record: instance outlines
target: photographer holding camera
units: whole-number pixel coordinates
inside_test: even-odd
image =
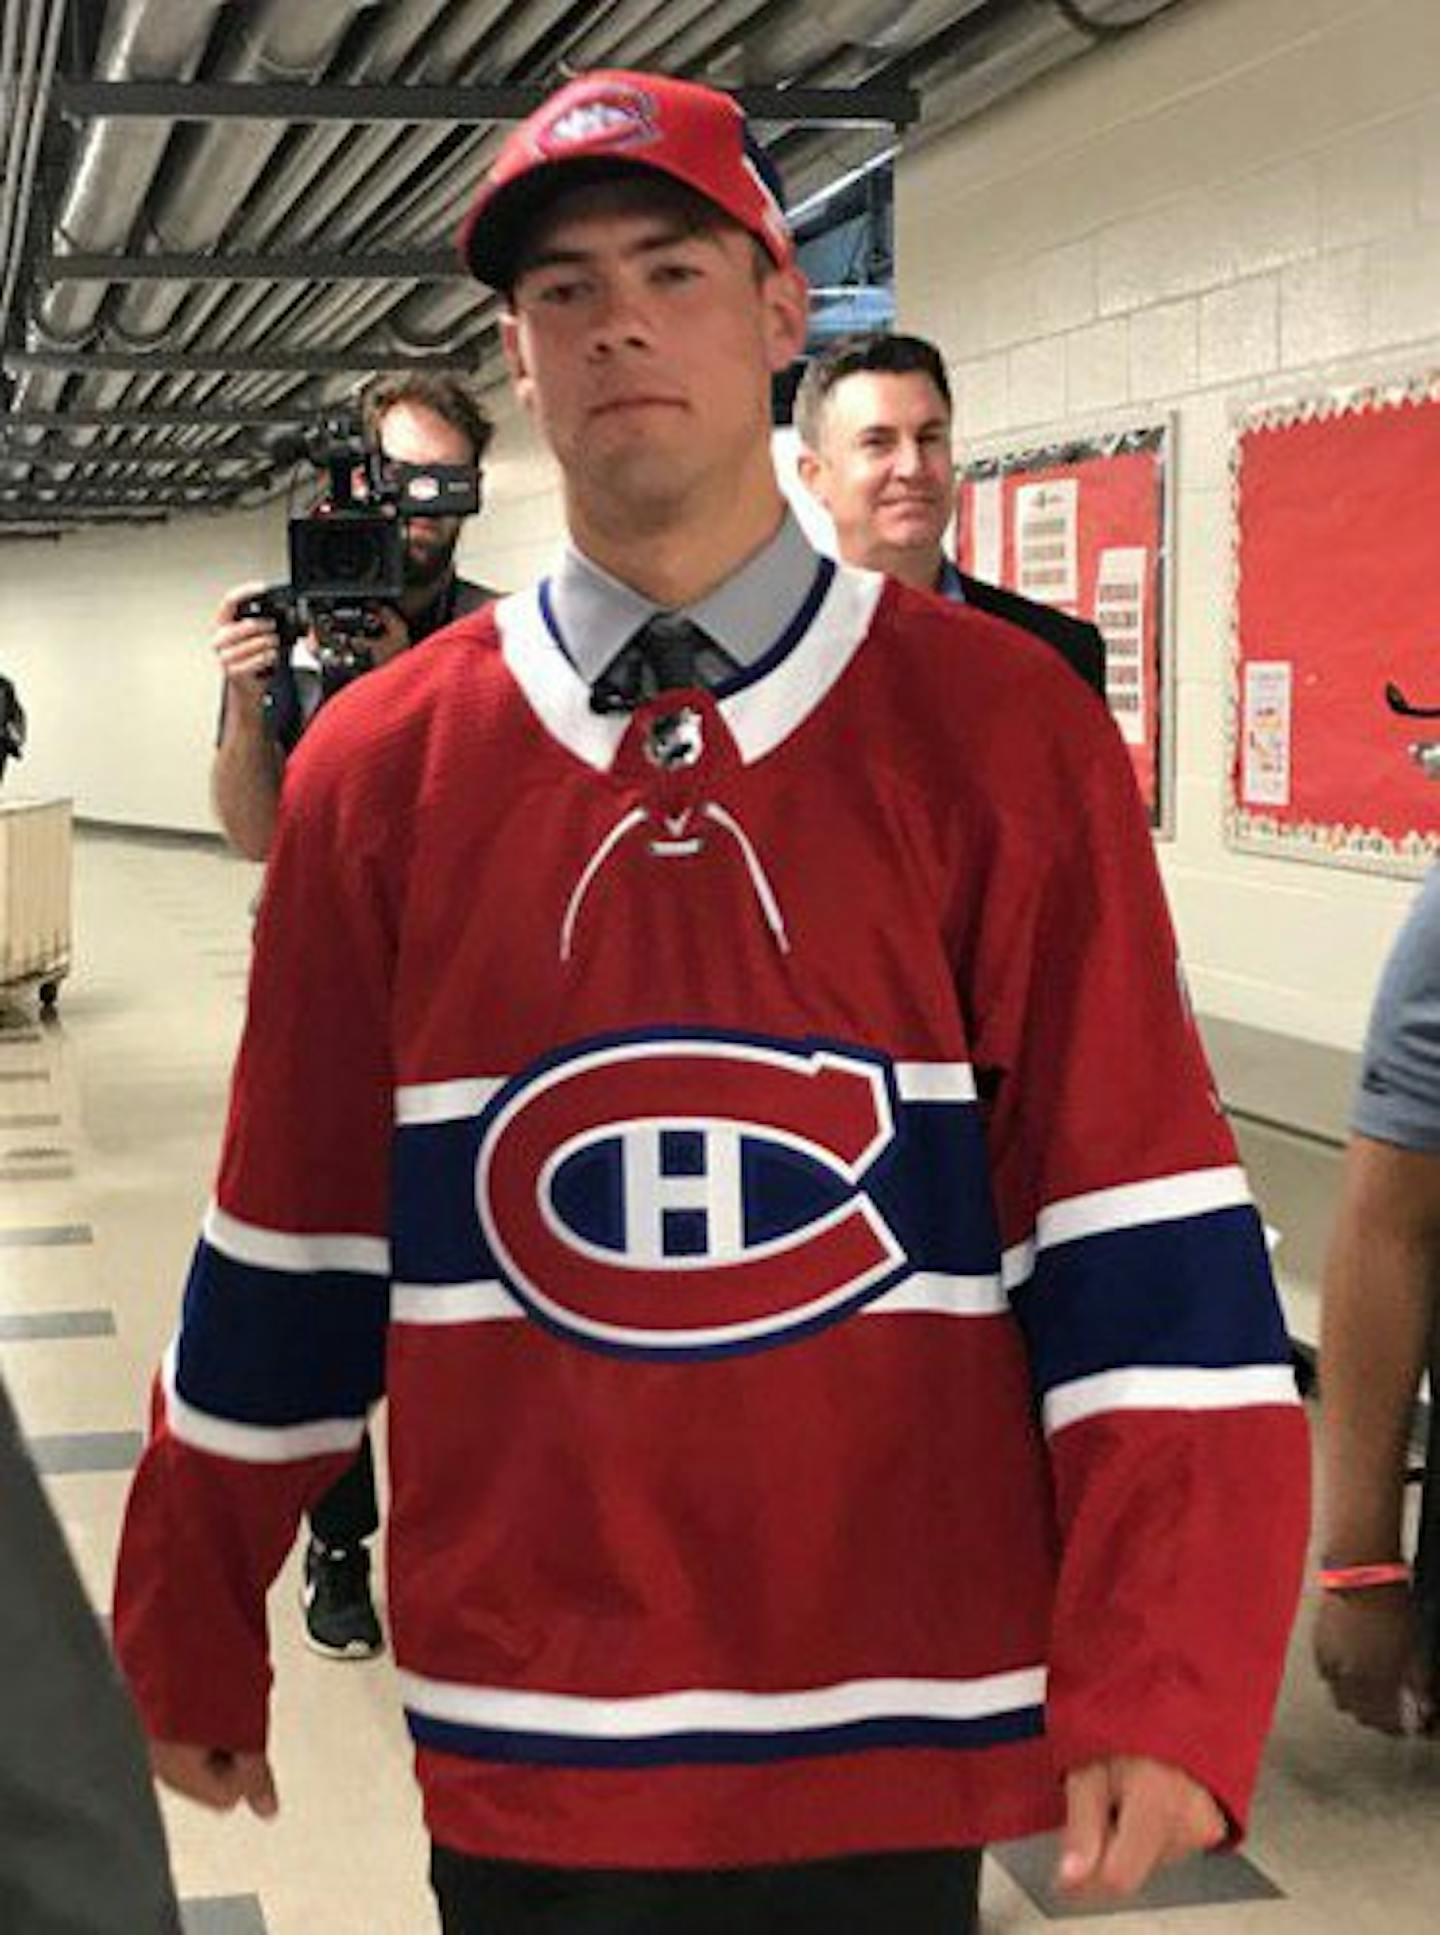
[[[222,603],[210,645],[226,679],[220,731],[212,768],[212,802],[229,844],[248,859],[265,860],[273,833],[286,749],[265,706],[267,690],[281,658],[281,641],[273,615],[242,615],[266,588],[251,582],[231,589]],[[441,373],[407,372],[374,378],[361,396],[362,425],[386,462],[400,466],[454,465],[479,473],[493,432],[489,419],[464,379]],[[460,517],[407,515],[404,519],[403,591],[397,603],[378,606],[367,642],[370,660],[377,665],[489,601],[496,594],[456,575],[454,564]],[[300,666],[294,681],[302,731],[322,698],[317,674]]]
[[[389,479],[431,475],[450,466],[465,472],[469,503],[478,508],[479,479],[493,427],[468,385],[456,376],[409,371],[375,378],[360,398],[361,422],[369,454],[360,490],[386,489],[400,504],[395,538],[404,545],[398,568],[402,589],[396,604],[365,599],[340,622],[364,626],[345,676],[384,662],[488,602],[496,594],[457,575],[453,561],[462,516],[407,515],[405,489]],[[226,594],[211,645],[225,676],[220,732],[212,768],[212,800],[230,846],[252,860],[266,859],[273,834],[286,755],[329,693],[323,659],[292,667],[289,652],[311,607],[298,602],[299,578],[293,587],[243,585]],[[351,1466],[313,1509],[305,1561],[303,1603],[307,1641],[313,1649],[338,1660],[372,1658],[384,1645],[370,1592],[368,1540],[379,1527],[369,1435]],[[348,464],[332,455],[330,486],[313,513],[309,536],[342,541],[329,547],[343,570],[370,566],[376,528],[365,512],[395,509],[395,503],[356,502]],[[314,613],[318,629],[336,619],[319,599]],[[346,545],[346,519],[361,520],[357,542]],[[298,523],[303,543],[305,520],[291,525],[292,571]],[[322,569],[327,545],[307,547]]]

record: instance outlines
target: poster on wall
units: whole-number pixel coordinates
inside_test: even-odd
[[[1234,552],[1227,834],[1234,847],[1406,875],[1419,874],[1440,851],[1440,784],[1426,776],[1420,757],[1427,742],[1440,742],[1440,721],[1406,716],[1387,700],[1387,686],[1416,708],[1440,705],[1440,376],[1347,390],[1248,409],[1236,419],[1231,466]]]
[[[1172,711],[1167,604],[1171,422],[1165,422],[1015,452],[977,456],[961,468],[957,502],[957,557],[963,571],[1096,623],[1106,640],[1106,700],[1128,749],[1153,828],[1165,835],[1172,833]]]

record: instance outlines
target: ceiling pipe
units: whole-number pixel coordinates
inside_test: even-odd
[[[0,278],[10,260],[10,239],[19,204],[19,188],[21,149],[26,122],[25,105],[27,81],[34,58],[30,45],[33,35],[27,33],[25,54],[21,56],[21,0],[6,0],[0,26],[0,188]],[[32,28],[39,16],[27,16]]]
[[[158,198],[146,214],[152,235],[164,249],[196,253],[216,246],[288,129],[285,123],[248,122],[209,124],[178,161],[173,178],[161,182]],[[245,11],[245,41],[222,78],[233,81],[320,80],[358,12],[366,10],[375,0],[309,0],[301,7],[292,0],[263,0]],[[156,338],[168,329],[185,299],[185,292],[158,286],[129,287],[120,303],[116,320],[132,338]]]
[[[57,247],[113,251],[125,247],[172,132],[166,124],[108,122],[91,125],[82,135],[71,180],[57,217]],[[98,77],[115,80],[193,78],[209,41],[220,0],[196,0],[196,4],[161,4],[161,0],[121,0],[108,12],[96,63]],[[59,285],[48,293],[37,311],[40,326],[69,339],[93,324],[103,298],[103,285]],[[61,386],[37,383],[24,386],[26,407],[48,407],[43,393]]]
[[[64,11],[63,0],[51,0],[48,10],[38,3],[27,10],[27,30],[21,67],[16,76],[9,119],[11,138],[5,165],[6,207],[0,229],[0,342],[4,336],[27,235],[29,208],[43,137],[50,89],[55,76]]]

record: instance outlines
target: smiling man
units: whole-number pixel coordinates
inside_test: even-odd
[[[1105,690],[1105,643],[1097,626],[961,572],[942,548],[955,500],[952,395],[944,361],[934,344],[913,335],[879,333],[839,340],[810,360],[795,399],[795,422],[801,441],[798,473],[834,521],[839,557],[1006,620],[1052,645],[1103,698]]]
[[[554,574],[340,693],[301,745],[281,809],[225,1153],[123,1537],[116,1630],[164,1782],[210,1805],[271,1811],[264,1595],[300,1512],[351,1455],[383,1382],[391,1410],[390,1616],[445,1929],[455,1935],[661,1930],[687,1935],[959,1935],[975,1926],[980,1844],[1064,1822],[1063,1884],[1104,1899],[1241,1826],[1280,1668],[1305,1534],[1305,1438],[1260,1232],[1183,1003],[1149,839],[1119,738],[1052,655],[986,618],[815,555],[786,510],[769,458],[769,386],[804,341],[806,293],[779,204],[732,100],[682,80],[604,72],[572,81],[502,146],[462,237],[469,266],[502,296],[512,379],[558,458],[572,543]],[[302,1010],[303,985],[343,988],[345,999]]]

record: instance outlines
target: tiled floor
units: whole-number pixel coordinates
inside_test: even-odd
[[[149,1373],[169,1331],[219,1135],[228,1063],[240,1015],[255,871],[211,848],[88,835],[77,842],[75,966],[53,1025],[36,1027],[32,1005],[8,1011],[0,1035],[0,1361],[86,1580],[99,1605],[106,1604],[120,1509],[143,1418]],[[272,1826],[166,1805],[189,1935],[426,1935],[432,1928],[418,1808],[388,1663],[332,1665],[300,1647],[293,1565],[278,1586],[273,1610],[278,1680],[274,1750],[283,1812]],[[1302,1635],[1298,1640],[1245,1858],[1198,1863],[1114,1920],[1125,1931],[1221,1930],[1239,1935],[1428,1935],[1440,1925],[1440,1744],[1393,1743],[1363,1734],[1333,1717],[1311,1678]],[[985,1870],[985,1925],[990,1935],[1043,1929],[1059,1912],[1045,1890],[1049,1850],[1032,1843],[998,1851]]]

